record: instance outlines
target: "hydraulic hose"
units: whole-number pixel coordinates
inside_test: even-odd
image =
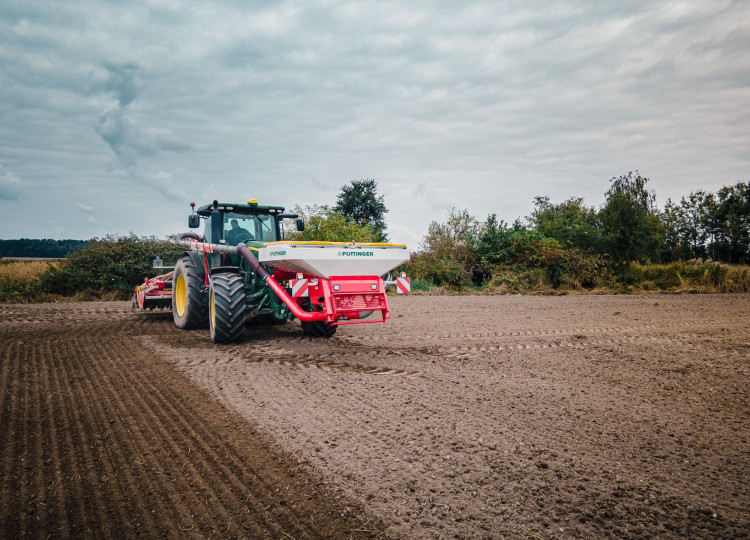
[[[219,253],[232,255],[238,253],[238,247],[221,244],[214,244],[204,243],[202,238],[196,234],[191,232],[185,232],[177,235],[175,243],[184,247],[192,249],[196,246],[202,248],[197,250],[206,253]],[[187,240],[188,238],[193,240]],[[244,246],[244,244],[239,245]]]
[[[262,280],[266,281],[271,275],[268,271],[258,260],[251,251],[246,246],[244,243],[239,243],[236,248],[236,252],[246,260]]]

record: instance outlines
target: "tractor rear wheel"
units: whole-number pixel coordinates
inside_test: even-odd
[[[190,256],[184,256],[177,261],[173,276],[172,301],[172,308],[175,325],[181,329],[199,329],[208,327],[208,309],[204,302],[205,272],[203,268],[197,268]]]
[[[243,278],[240,274],[232,273],[221,273],[212,276],[209,297],[209,318],[211,338],[213,342],[222,344],[227,343],[239,342],[244,335],[246,319],[245,310],[245,290]]]
[[[330,338],[335,334],[337,327],[330,324],[330,323],[323,321],[301,321],[301,324],[304,335],[316,338]]]

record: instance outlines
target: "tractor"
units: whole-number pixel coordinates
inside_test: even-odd
[[[270,324],[281,324],[300,318],[303,334],[316,338],[330,338],[341,324],[384,322],[389,318],[386,286],[395,285],[399,293],[409,292],[409,279],[404,274],[392,281],[389,272],[410,259],[405,244],[338,242],[311,242],[284,240],[283,219],[296,219],[297,230],[304,230],[304,223],[297,215],[284,213],[284,207],[260,205],[254,198],[245,203],[221,203],[216,201],[197,208],[192,202],[188,222],[189,228],[198,229],[204,221],[203,236],[190,232],[178,234],[175,242],[187,249],[176,263],[173,272],[153,279],[136,288],[134,304],[143,309],[156,303],[163,305],[170,300],[175,324],[180,329],[209,329],[212,341],[219,344],[239,342],[243,337],[247,318],[259,318]]]

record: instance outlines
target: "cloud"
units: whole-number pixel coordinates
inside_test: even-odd
[[[480,218],[494,212],[507,222],[529,213],[535,195],[549,195],[556,201],[582,195],[590,205],[600,200],[610,178],[637,168],[653,179],[660,201],[739,180],[749,168],[750,55],[744,54],[749,36],[750,2],[701,2],[656,0],[613,3],[572,0],[551,6],[541,1],[404,3],[395,1],[257,2],[101,2],[82,0],[75,2],[0,2],[0,68],[6,75],[0,87],[0,161],[13,170],[0,175],[0,199],[23,198],[49,214],[62,202],[73,208],[77,193],[92,193],[84,201],[108,220],[93,229],[77,224],[80,237],[130,229],[133,212],[140,211],[139,233],[172,232],[170,204],[186,192],[202,201],[259,199],[281,204],[332,203],[341,185],[354,178],[375,178],[387,199],[392,236],[420,237],[431,220],[443,220],[449,207],[466,208]],[[22,222],[20,212],[2,223],[9,230]]]
[[[134,101],[137,95],[136,79],[139,69],[137,65],[133,64],[116,65],[105,61],[104,66],[108,72],[109,76],[102,86],[106,90],[113,92],[117,97],[119,103],[119,107],[124,109]]]
[[[181,202],[186,201],[187,197],[185,190],[174,180],[171,174],[161,170],[158,174],[153,175],[152,180],[149,185],[167,199],[172,200],[176,200]]]
[[[184,191],[170,178],[164,177],[169,173],[162,172],[152,175],[145,171],[144,160],[163,152],[182,152],[189,147],[174,139],[167,133],[145,132],[134,125],[128,117],[130,106],[139,95],[138,80],[140,69],[136,64],[117,65],[110,63],[103,63],[107,75],[105,79],[91,86],[116,96],[117,103],[101,114],[95,127],[96,132],[107,144],[116,156],[115,167],[124,170],[131,179],[149,186],[165,198],[171,199],[176,196],[184,196]],[[145,181],[149,177],[157,182]]]
[[[2,165],[0,165],[0,200],[5,200],[10,201],[19,200],[23,191],[24,183],[17,175],[10,171],[2,171]]]
[[[90,213],[94,212],[94,208],[90,206],[80,202],[76,202],[78,203],[75,203],[78,208],[85,212]]]

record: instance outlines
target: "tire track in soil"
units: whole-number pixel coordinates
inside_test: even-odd
[[[672,323],[672,324],[620,326],[543,330],[480,332],[465,332],[415,335],[417,334],[395,335],[391,334],[385,335],[370,335],[345,338],[347,342],[353,345],[365,346],[369,343],[385,343],[403,340],[412,342],[417,339],[426,341],[435,340],[447,341],[455,340],[498,338],[537,337],[563,337],[589,333],[595,334],[640,333],[651,331],[664,331],[685,328],[696,328],[695,324],[687,323]],[[702,321],[700,329],[704,331],[709,328],[728,324],[728,321],[714,320]]]
[[[343,518],[341,504],[317,478],[279,452],[250,425],[220,405],[128,336],[130,320],[96,324],[88,313],[88,327],[74,325],[75,316],[59,317],[36,313],[34,324],[0,328],[0,414],[0,454],[3,476],[0,485],[0,537],[39,536],[160,536],[281,538],[289,536],[297,538],[343,537],[368,538],[379,535],[377,524],[365,523],[358,509]]]

